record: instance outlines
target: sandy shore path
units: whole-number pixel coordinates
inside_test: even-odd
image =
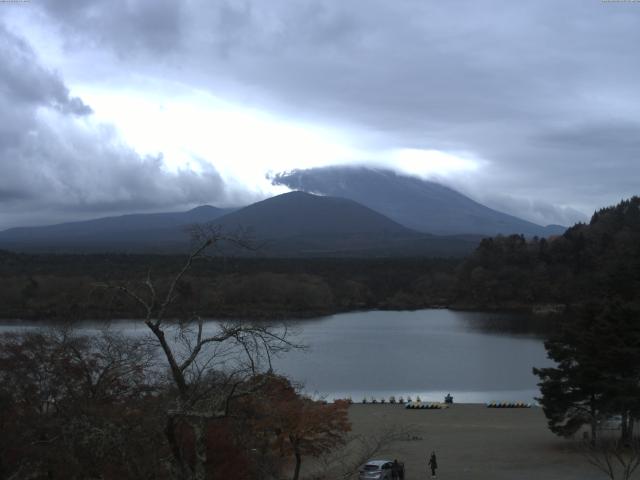
[[[439,466],[437,479],[510,480],[581,480],[602,479],[606,477],[589,464],[583,456],[572,450],[572,442],[554,436],[547,428],[542,408],[535,407],[528,409],[490,409],[482,405],[454,404],[451,408],[443,410],[408,410],[399,405],[369,405],[353,404],[349,411],[354,433],[371,435],[393,425],[413,429],[418,439],[395,442],[381,454],[382,458],[397,459],[405,462],[408,480],[428,479],[426,464],[430,451],[436,450]]]

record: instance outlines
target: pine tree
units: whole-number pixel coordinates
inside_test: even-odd
[[[539,399],[547,418],[550,430],[559,435],[567,437],[573,435],[584,425],[589,425],[591,429],[591,441],[595,442],[597,431],[597,422],[603,411],[607,401],[605,395],[605,378],[602,374],[599,363],[600,351],[602,344],[596,336],[593,326],[594,316],[589,312],[585,315],[580,315],[564,322],[559,333],[545,343],[548,357],[556,362],[557,367],[533,369],[534,373],[541,378],[539,385],[542,395]]]
[[[608,410],[621,416],[622,420],[621,431],[623,442],[628,443],[633,435],[634,418],[640,417],[640,309],[633,305],[629,304],[624,305],[616,302],[607,305],[597,317],[595,328],[595,333],[605,347],[599,360],[603,373],[606,377]]]
[[[584,425],[590,425],[592,444],[596,441],[598,421],[610,415],[620,415],[622,419],[622,441],[631,440],[633,420],[640,415],[640,312],[636,306],[608,303],[604,306],[590,305],[577,315],[565,321],[560,331],[545,343],[549,358],[556,362],[557,367],[534,369],[534,373],[540,377],[541,403],[551,431],[562,436],[571,436]]]

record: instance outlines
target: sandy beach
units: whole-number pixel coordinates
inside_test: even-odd
[[[544,479],[581,480],[602,479],[606,477],[587,462],[582,455],[572,450],[574,442],[557,437],[548,430],[542,409],[538,407],[522,409],[491,409],[479,404],[454,404],[451,408],[440,410],[408,410],[399,405],[369,405],[353,404],[350,409],[349,414],[355,434],[373,435],[393,425],[413,430],[415,438],[394,442],[377,457],[381,458],[396,459],[405,462],[406,480],[430,479],[426,469],[427,458],[432,450],[436,450],[439,466],[437,479],[510,480],[537,480]]]

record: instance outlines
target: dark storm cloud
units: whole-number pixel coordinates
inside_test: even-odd
[[[611,120],[606,122],[583,124],[577,124],[570,127],[549,132],[540,136],[540,141],[557,146],[590,151],[597,151],[604,153],[618,150],[628,152],[621,159],[630,156],[639,160],[640,146],[640,117],[637,122]]]
[[[276,111],[291,118],[316,121],[359,133],[378,148],[430,148],[468,152],[486,161],[478,173],[449,181],[479,200],[542,223],[569,223],[598,207],[639,192],[640,165],[635,130],[640,121],[640,92],[636,86],[640,73],[640,4],[629,2],[603,2],[599,0],[542,0],[531,2],[459,0],[441,1],[409,0],[295,1],[283,0],[261,1],[173,2],[77,1],[43,3],[47,17],[61,30],[71,54],[86,51],[86,44],[112,53],[113,70],[156,75],[206,89],[219,96]]]
[[[47,223],[68,217],[147,210],[172,209],[221,200],[228,194],[224,183],[213,167],[200,161],[201,173],[190,171],[166,172],[161,157],[141,157],[121,142],[112,127],[90,121],[91,109],[78,98],[72,96],[59,76],[43,67],[29,45],[0,24],[0,116],[3,120],[0,124],[0,229],[18,224]]]
[[[88,115],[92,110],[77,97],[71,97],[67,88],[59,77],[41,66],[30,46],[22,39],[8,31],[4,25],[0,22],[0,83],[2,87],[3,100],[12,102],[17,108],[27,108],[35,106],[49,106],[62,112],[78,115]]]
[[[137,1],[117,0],[101,1],[79,0],[44,0],[38,4],[53,18],[60,20],[64,30],[65,41],[70,48],[86,47],[87,43],[92,48],[112,48],[121,56],[135,55],[138,51],[145,50],[155,55],[165,55],[178,47],[182,38],[181,26],[182,14],[185,2],[170,0]]]

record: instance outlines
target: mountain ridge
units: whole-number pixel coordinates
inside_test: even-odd
[[[25,232],[29,230],[36,229],[46,230],[53,233],[60,229],[72,229],[76,226],[99,225],[105,228],[116,226],[121,228],[132,227],[140,228],[143,226],[167,226],[167,223],[178,225],[192,220],[196,222],[211,220],[231,212],[236,209],[224,209],[208,205],[201,205],[186,211],[180,212],[168,212],[136,213],[102,217],[92,219],[58,223],[54,224],[37,226],[23,226],[10,228],[0,231],[1,235],[9,232],[16,233]],[[143,225],[139,222],[143,220]]]
[[[219,218],[216,224],[230,228],[249,225],[261,236],[271,238],[281,238],[309,234],[323,235],[335,233],[342,234],[383,231],[399,234],[418,234],[392,220],[380,213],[349,199],[327,196],[320,196],[298,191],[292,191],[257,202]],[[286,216],[286,224],[281,224],[274,228],[277,216]]]
[[[529,236],[545,236],[561,234],[567,229],[562,226],[542,226],[487,207],[445,185],[386,169],[352,166],[331,166],[286,172],[275,175],[271,180],[273,184],[317,194],[347,198],[351,199],[383,214],[409,228],[426,233],[438,235],[451,235],[470,234],[474,235],[521,234]]]
[[[200,207],[187,212],[168,214],[142,214],[107,218],[41,227],[10,229],[0,233],[0,247],[11,250],[64,253],[126,252],[131,253],[165,253],[186,252],[190,245],[185,218],[202,220],[204,215],[209,223],[231,234],[240,229],[248,230],[262,249],[257,254],[283,256],[404,256],[413,255],[460,256],[468,253],[479,243],[479,238],[436,237],[407,228],[380,213],[349,199],[314,195],[302,192],[288,192],[224,214],[223,210],[212,207]],[[225,249],[223,253],[246,256],[247,252]],[[162,221],[166,219],[172,220],[167,224]],[[125,228],[117,229],[124,223]]]
[[[76,250],[86,252],[86,245],[95,244],[96,248],[89,251],[99,251],[98,245],[102,246],[113,245],[107,251],[130,251],[129,245],[136,245],[135,250],[144,250],[143,246],[154,244],[153,235],[171,235],[170,243],[179,243],[186,227],[193,224],[210,222],[221,216],[231,212],[236,209],[224,209],[208,205],[204,205],[182,212],[138,213],[104,217],[81,221],[67,222],[49,225],[32,227],[16,227],[0,231],[0,248],[25,251],[58,251],[66,253]],[[151,247],[150,252],[156,252],[159,248]]]

